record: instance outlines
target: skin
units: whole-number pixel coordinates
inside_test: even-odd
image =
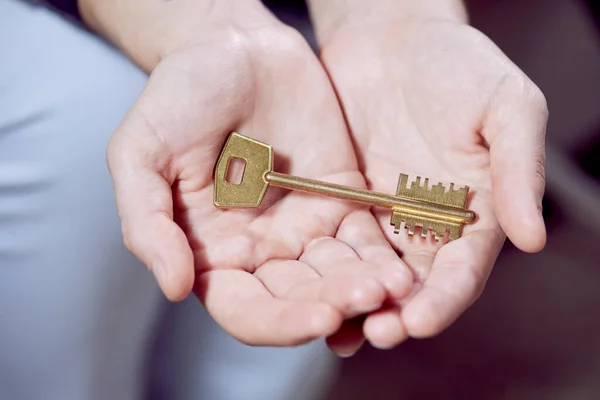
[[[447,244],[405,235],[393,237],[389,228],[389,213],[375,212],[383,231],[415,276],[415,288],[409,297],[388,308],[369,315],[363,325],[363,334],[375,345],[382,348],[393,347],[408,337],[423,338],[438,334],[456,320],[480,295],[507,235],[516,246],[527,252],[537,252],[545,246],[546,234],[540,208],[544,189],[544,142],[548,111],[542,92],[484,35],[466,24],[465,13],[459,2],[446,2],[447,8],[439,7],[442,2],[422,2],[419,9],[413,1],[404,9],[385,1],[367,4],[351,1],[340,1],[333,10],[330,3],[314,0],[312,4],[313,18],[317,26],[322,61],[331,78],[345,113],[363,174],[370,189],[394,193],[398,172],[429,177],[434,184],[438,181],[470,186],[472,193],[467,205],[479,215],[476,223],[465,228],[460,239]]]
[[[331,349],[344,356],[352,355],[367,340],[379,348],[391,348],[407,338],[436,335],[455,320],[479,295],[507,234],[524,251],[538,251],[545,243],[545,230],[538,210],[543,190],[543,140],[547,111],[541,93],[488,39],[465,24],[463,7],[455,1],[399,1],[361,2],[346,0],[310,2],[321,51],[319,61],[296,31],[281,24],[256,0],[219,1],[187,0],[161,2],[106,0],[79,0],[86,23],[113,42],[150,75],[148,85],[109,143],[107,154],[126,246],[152,270],[167,298],[178,301],[193,291],[219,324],[238,340],[251,345],[290,346],[326,336]],[[480,217],[476,224],[466,228],[463,238],[442,247],[430,240],[390,234],[389,215],[345,202],[270,188],[262,207],[253,211],[219,210],[213,206],[212,169],[229,132],[238,131],[274,146],[277,171],[393,193],[400,172],[471,185],[474,193],[469,205]]]
[[[249,27],[229,19],[225,27],[220,16],[231,10],[204,8],[207,27],[215,20],[218,27],[176,47],[168,46],[168,53],[155,56],[137,52],[146,42],[132,44],[131,56],[152,73],[148,85],[111,140],[108,149],[108,164],[113,178],[125,243],[154,273],[168,299],[184,299],[192,290],[224,330],[243,342],[253,345],[291,346],[338,332],[343,321],[379,309],[386,299],[401,299],[411,290],[413,278],[384,237],[372,213],[342,201],[270,189],[260,210],[220,210],[213,205],[213,168],[224,142],[231,131],[246,133],[276,148],[276,170],[359,187],[365,186],[336,96],[321,64],[299,34],[278,22],[258,3],[249,3],[248,10],[256,16]],[[117,29],[110,31],[114,19],[101,2],[103,14],[86,14],[127,50],[131,32],[120,40]],[[180,20],[176,1],[171,15],[162,10],[167,19]],[[342,355],[344,348],[335,348]]]

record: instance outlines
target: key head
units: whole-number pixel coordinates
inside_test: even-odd
[[[242,135],[233,131],[228,138],[217,162],[215,172],[214,204],[218,207],[229,208],[255,208],[260,205],[266,192],[268,185],[265,175],[273,170],[273,154],[271,146]],[[241,159],[245,164],[241,182],[234,183],[226,181],[231,163],[234,159]]]

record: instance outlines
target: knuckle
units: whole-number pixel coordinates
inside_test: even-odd
[[[514,96],[517,98],[523,98],[537,110],[542,114],[547,116],[548,112],[548,105],[546,97],[541,89],[522,72],[515,72],[507,73],[502,80],[499,88],[500,92],[504,92],[510,96]]]
[[[123,242],[126,248],[130,251],[135,254],[138,248],[138,241],[135,236],[134,230],[131,228],[131,224],[127,223],[126,221],[122,220],[121,225],[122,236]]]
[[[114,174],[117,168],[118,155],[120,151],[121,143],[120,136],[117,132],[111,136],[108,142],[106,148],[106,163],[110,173]]]
[[[499,88],[501,92],[504,92],[516,96],[521,96],[527,93],[527,90],[531,84],[530,80],[521,72],[516,72],[512,71],[507,73],[502,77]]]
[[[284,55],[287,53],[295,53],[301,50],[305,50],[308,46],[305,39],[299,31],[293,27],[284,24],[280,24],[275,27],[271,26],[260,27],[250,30],[239,27],[228,27],[223,29],[219,46],[227,48],[232,57],[237,57],[235,64],[239,67],[239,62],[244,62],[248,60],[248,55],[258,54],[272,55],[275,49],[279,55]],[[221,62],[217,65],[221,66]]]
[[[297,63],[298,57],[300,55],[305,55],[307,51],[310,51],[308,44],[300,32],[296,29],[290,26],[283,25],[264,33],[263,39],[260,43],[261,49],[269,54],[273,54],[273,49],[276,49],[280,57],[280,61],[284,62],[288,59],[290,63]]]
[[[537,154],[535,158],[535,174],[536,178],[544,188],[546,184],[545,152],[540,152],[542,153]]]
[[[546,96],[540,88],[532,82],[530,82],[530,86],[529,90],[531,94],[530,95],[533,104],[535,104],[541,110],[547,113],[548,111],[548,104]]]
[[[474,268],[469,271],[469,273],[466,273],[464,279],[466,289],[466,293],[468,293],[468,297],[467,306],[468,306],[477,300],[482,294],[485,288],[486,283],[487,279],[487,274],[484,274],[479,268]]]
[[[433,321],[432,322],[425,334],[424,337],[433,337],[439,335],[444,332],[447,328],[447,323],[446,323],[440,319],[437,319]]]
[[[530,81],[527,91],[527,95],[530,103],[535,111],[540,114],[546,124],[548,119],[549,115],[548,105],[547,100],[544,94],[540,88]]]
[[[456,280],[456,284],[452,286],[456,288],[456,291],[446,287],[448,297],[454,299],[457,303],[467,307],[480,297],[484,290],[489,274],[488,269],[475,264],[467,264],[465,265],[458,265],[451,267]],[[476,252],[474,248],[473,253]]]
[[[429,338],[437,335],[444,331],[448,325],[447,316],[439,314],[438,307],[431,301],[424,301],[420,304],[418,316],[413,310],[406,311],[410,313],[404,317],[404,323],[408,333],[411,337],[420,338]]]
[[[293,27],[284,25],[280,27],[276,30],[276,37],[277,42],[281,47],[282,49],[292,51],[305,50],[307,46],[305,39],[299,31]]]
[[[489,276],[490,270],[487,268],[481,268],[481,266],[476,266],[474,265],[468,268],[465,268],[462,278],[461,278],[463,282],[465,291],[465,307],[469,306],[481,296],[485,288]]]
[[[473,267],[469,267],[465,268],[456,268],[455,270],[457,283],[455,286],[460,289],[460,293],[454,290],[447,290],[446,294],[448,298],[453,299],[456,303],[461,304],[467,307],[480,297],[483,292],[487,278],[487,275],[482,272],[479,268]]]

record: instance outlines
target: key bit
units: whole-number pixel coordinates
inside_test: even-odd
[[[408,187],[408,176],[401,173],[396,194],[399,197],[441,206],[448,210],[464,210],[471,214],[464,213],[464,219],[459,218],[457,214],[446,212],[435,212],[428,215],[419,215],[411,210],[393,209],[391,223],[394,227],[395,233],[399,233],[403,221],[409,235],[413,235],[417,225],[421,228],[422,236],[426,236],[429,229],[438,241],[445,231],[449,230],[449,240],[460,238],[462,225],[474,221],[474,215],[471,211],[465,210],[469,187],[465,186],[458,190],[454,188],[454,183],[451,183],[447,192],[441,182],[429,188],[429,181],[426,177],[422,186],[420,176]]]
[[[449,231],[449,240],[460,238],[462,225],[475,221],[475,214],[465,208],[469,189],[468,185],[456,191],[452,183],[448,192],[440,183],[428,189],[428,178],[422,186],[420,177],[408,187],[408,176],[401,173],[396,195],[382,193],[273,172],[273,152],[271,146],[234,132],[228,138],[217,162],[215,170],[215,180],[214,203],[219,208],[255,208],[260,205],[269,185],[352,201],[368,205],[392,209],[391,223],[394,227],[394,232],[399,233],[403,222],[409,235],[413,235],[417,226],[421,228],[422,236],[426,236],[429,229],[438,241],[445,231]],[[235,159],[243,160],[245,165],[241,181],[237,183],[228,182],[227,177],[231,163]]]

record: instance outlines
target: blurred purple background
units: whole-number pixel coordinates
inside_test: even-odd
[[[600,265],[597,252],[600,226],[600,5],[590,0],[467,0],[473,25],[491,37],[516,64],[523,69],[544,92],[549,104],[547,194],[544,205],[549,231],[548,245],[544,251],[535,255],[523,254],[507,242],[482,297],[453,327],[437,338],[425,340],[411,340],[391,352],[366,348],[344,363],[338,383],[331,394],[330,399],[487,399],[600,399]],[[266,1],[283,20],[295,26],[314,42],[302,1]]]

